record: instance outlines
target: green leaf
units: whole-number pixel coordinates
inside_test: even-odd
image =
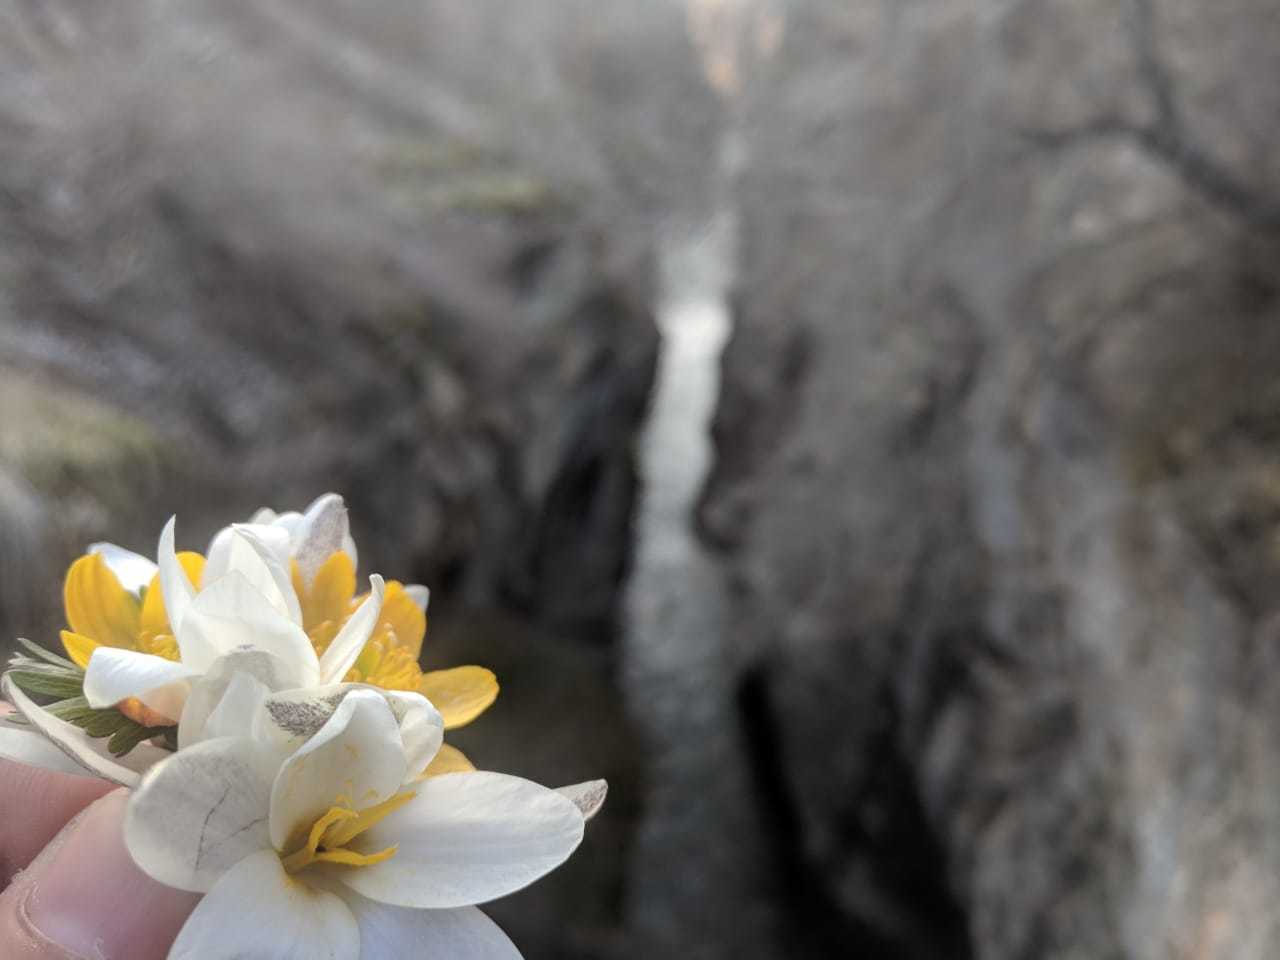
[[[16,642],[31,655],[52,665],[76,671],[83,674],[83,670],[71,660],[64,658],[24,638],[18,638]]]
[[[125,717],[127,725],[120,728],[108,741],[107,748],[109,752],[118,757],[124,756],[141,743],[155,737],[164,736],[170,728],[164,727],[145,727]]]
[[[176,750],[176,727],[146,727],[126,716],[115,707],[93,708],[84,697],[78,681],[72,694],[42,707],[50,714],[81,729],[89,736],[96,739],[108,738],[107,748],[115,757],[124,756],[144,741],[160,738],[167,749]],[[20,687],[23,682],[16,674],[36,673],[40,684],[51,687],[60,682],[60,668],[51,668],[48,674],[33,667],[18,671],[10,671]],[[12,715],[3,719],[18,722]],[[61,683],[67,679],[61,676]]]
[[[83,672],[58,666],[20,655],[14,658],[9,662],[13,668],[47,675],[79,679],[84,676]]]
[[[71,722],[74,717],[98,712],[89,706],[87,700],[84,696],[77,696],[46,705],[44,709],[56,717]]]
[[[101,710],[97,710],[80,720],[70,721],[84,730],[87,735],[94,738],[103,738],[112,736],[133,722],[112,707]]]
[[[113,707],[100,709],[90,707],[84,697],[75,697],[47,706],[45,709],[55,716],[80,728],[91,737],[100,738],[112,736],[129,724],[134,723]]]
[[[83,689],[83,675],[72,677],[50,671],[29,668],[9,670],[8,675],[19,688],[29,695],[38,695],[65,698],[80,696]]]

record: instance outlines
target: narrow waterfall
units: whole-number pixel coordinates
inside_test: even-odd
[[[745,904],[761,899],[752,894],[757,881],[742,870],[744,848],[760,842],[750,803],[751,787],[739,738],[736,696],[727,667],[727,588],[721,563],[699,540],[693,526],[694,507],[713,458],[709,430],[719,390],[720,358],[731,329],[726,295],[733,227],[726,219],[692,239],[667,245],[673,269],[667,271],[669,296],[659,318],[662,340],[656,384],[640,451],[643,491],[637,526],[638,541],[627,603],[626,682],[632,709],[648,747],[648,782],[631,883],[631,925],[650,946],[683,957],[715,958],[733,956],[735,943],[766,934],[753,928],[769,921],[766,908],[731,917],[717,916],[708,904]]]

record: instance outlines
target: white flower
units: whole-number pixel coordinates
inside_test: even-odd
[[[378,621],[384,589],[382,577],[370,576],[371,592],[343,626],[320,657],[301,625],[302,613],[287,572],[274,552],[253,529],[237,527],[231,530],[212,576],[206,563],[202,589],[196,589],[179,561],[174,546],[174,519],[170,519],[160,536],[158,554],[159,583],[179,655],[177,660],[132,649],[104,646],[93,648],[85,673],[83,691],[90,706],[104,709],[134,699],[161,717],[181,722],[193,684],[232,652],[257,651],[269,658],[270,667],[260,665],[261,681],[267,692],[330,685],[342,679],[356,660]],[[42,709],[6,678],[3,692],[30,724],[94,774],[131,787],[141,772],[168,753],[144,743],[124,758],[111,758],[102,742]],[[203,737],[202,724],[178,722],[180,747]],[[145,572],[136,561],[127,561],[137,567],[137,578]]]
[[[519,960],[518,950],[474,905],[514,892],[561,864],[581,842],[584,820],[603,800],[603,784],[586,785],[561,793],[515,777],[491,773],[457,773],[421,780],[417,776],[439,746],[444,723],[421,696],[344,688],[328,694],[300,691],[269,696],[257,708],[244,734],[209,739],[180,751],[148,771],[131,800],[125,826],[126,845],[141,868],[164,884],[206,894],[175,943],[170,959],[228,960],[245,956],[376,960],[416,956],[486,960]]]
[[[215,572],[222,569],[233,533],[238,528],[251,530],[272,550],[287,570],[294,561],[304,584],[310,584],[323,564],[336,552],[344,552],[350,559],[353,567],[358,565],[357,547],[350,533],[348,513],[340,494],[330,492],[319,497],[303,511],[276,512],[270,508],[264,507],[255,512],[247,524],[228,526],[214,535],[207,553],[208,563]],[[422,585],[405,585],[405,591],[424,612],[429,603],[429,589]]]
[[[267,546],[287,570],[291,560],[296,561],[305,579],[312,578],[323,562],[335,552],[346,552],[355,567],[357,559],[356,545],[350,535],[348,514],[341,496],[329,493],[318,498],[303,512],[288,512],[281,514],[264,507],[255,512],[247,524],[233,524],[223,528],[211,540],[206,557],[216,576],[226,569],[234,535],[237,530],[249,530]]]
[[[158,555],[161,589],[180,654],[179,662],[136,651],[108,648],[95,649],[86,671],[84,693],[91,706],[110,706],[132,697],[165,716],[180,719],[192,679],[208,671],[219,658],[237,649],[263,650],[278,659],[284,672],[282,682],[292,687],[307,687],[339,681],[354,663],[376,623],[381,605],[383,581],[377,574],[370,577],[371,593],[320,658],[301,626],[301,611],[288,574],[273,552],[250,528],[233,528],[222,564],[211,572],[212,562],[206,564],[203,590],[195,590],[178,560],[174,548],[174,522],[172,518],[161,533]]]

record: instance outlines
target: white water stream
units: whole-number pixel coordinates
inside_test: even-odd
[[[641,447],[642,496],[637,525],[638,543],[627,600],[626,686],[649,753],[644,815],[633,858],[630,925],[647,947],[667,955],[710,960],[735,955],[735,944],[766,935],[767,909],[735,910],[733,916],[718,915],[731,905],[762,904],[757,878],[743,874],[750,848],[759,841],[743,749],[725,625],[729,599],[722,562],[699,541],[693,526],[694,509],[713,457],[709,428],[719,393],[721,353],[730,331],[725,264],[731,262],[732,228],[721,224],[690,245],[672,244],[680,289],[660,313],[662,344],[654,396]]]

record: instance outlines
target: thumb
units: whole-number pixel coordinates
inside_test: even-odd
[[[96,801],[62,830],[0,896],[0,957],[15,960],[162,960],[200,896],[159,885],[136,868],[124,844],[122,824],[128,793],[120,789]]]

